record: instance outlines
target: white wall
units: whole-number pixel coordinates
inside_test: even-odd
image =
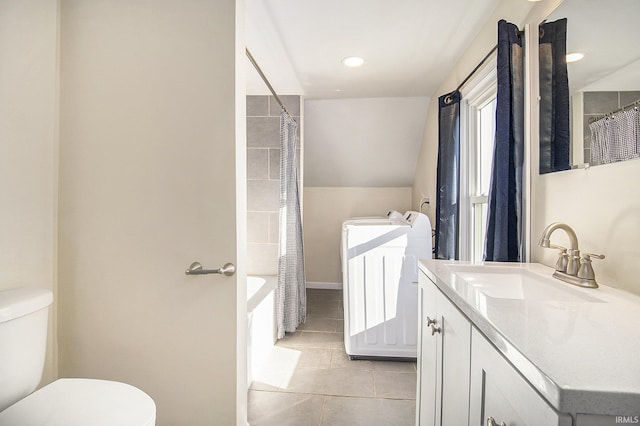
[[[306,277],[308,284],[323,283],[342,283],[340,255],[341,228],[342,222],[352,217],[373,216],[383,216],[389,209],[404,212],[411,209],[411,188],[407,187],[401,188],[343,187],[304,187],[304,232]]]
[[[583,252],[603,253],[608,257],[602,261],[594,260],[594,268],[599,279],[603,283],[640,294],[640,285],[637,278],[640,274],[640,196],[640,187],[637,183],[640,172],[640,159],[627,162],[596,167],[586,170],[568,171],[539,176],[537,166],[533,167],[532,174],[531,215],[532,261],[554,266],[556,260],[555,251],[538,248],[537,241],[545,226],[555,221],[566,222],[575,229]],[[522,26],[528,23],[534,26],[558,5],[559,0],[544,0],[532,6],[506,0],[500,3],[493,16],[453,70],[449,79],[443,83],[432,99],[427,117],[426,127],[417,170],[413,186],[413,207],[417,206],[422,194],[434,197],[436,184],[437,138],[437,97],[454,89],[458,84],[496,43],[497,21],[503,18]],[[533,148],[531,162],[535,165],[538,160],[537,145],[537,105],[534,97],[532,107],[534,112],[532,136]],[[553,241],[562,244],[566,241],[559,231]],[[435,218],[435,206],[427,210],[432,222]]]
[[[305,100],[305,185],[320,187],[406,187],[411,185],[416,167],[421,138],[424,131],[424,118],[429,100],[425,97],[413,97],[409,98],[382,98],[315,100]]]
[[[577,234],[581,251],[607,255],[605,260],[592,260],[597,279],[600,283],[623,289],[634,293],[640,294],[640,209],[640,160],[636,159],[624,162],[599,166],[584,170],[575,170],[538,176],[533,176],[532,237],[535,243],[547,225],[553,222],[560,221],[569,224]],[[553,266],[557,258],[555,250],[542,249],[533,244],[532,260]],[[553,242],[566,245],[567,241],[560,230],[553,234]]]
[[[47,288],[56,291],[56,247],[57,154],[57,74],[56,70],[57,0],[3,0],[0,4],[0,289],[22,286]],[[57,377],[55,300],[51,311],[48,334],[48,348],[43,383],[50,382]]]

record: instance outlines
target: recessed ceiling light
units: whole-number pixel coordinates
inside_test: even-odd
[[[364,59],[360,57],[352,56],[354,57],[348,57],[343,59],[342,61],[343,65],[347,66],[348,67],[357,67],[361,66],[364,62]]]
[[[576,53],[570,53],[566,55],[566,62],[569,63],[578,61],[584,58],[584,54],[579,52],[574,52]]]

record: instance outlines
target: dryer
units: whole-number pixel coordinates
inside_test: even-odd
[[[413,359],[417,357],[418,309],[418,259],[431,258],[431,225],[427,215],[409,210],[400,218],[390,218],[386,220],[361,218],[348,220],[343,223],[341,255],[342,260],[344,311],[344,340],[346,352],[351,359],[380,357]]]

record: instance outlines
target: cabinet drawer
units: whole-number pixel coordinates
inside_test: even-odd
[[[551,426],[571,426],[572,421],[570,416],[556,412],[511,365],[483,335],[473,328],[472,333],[472,355],[470,405],[470,425],[477,426],[489,426],[488,418],[494,418],[496,425],[517,426],[536,426],[540,425]]]

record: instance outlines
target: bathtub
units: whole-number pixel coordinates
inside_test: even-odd
[[[277,339],[277,328],[275,310],[275,291],[277,284],[277,276],[247,276],[247,370],[248,386],[251,384],[254,378],[263,366]]]

